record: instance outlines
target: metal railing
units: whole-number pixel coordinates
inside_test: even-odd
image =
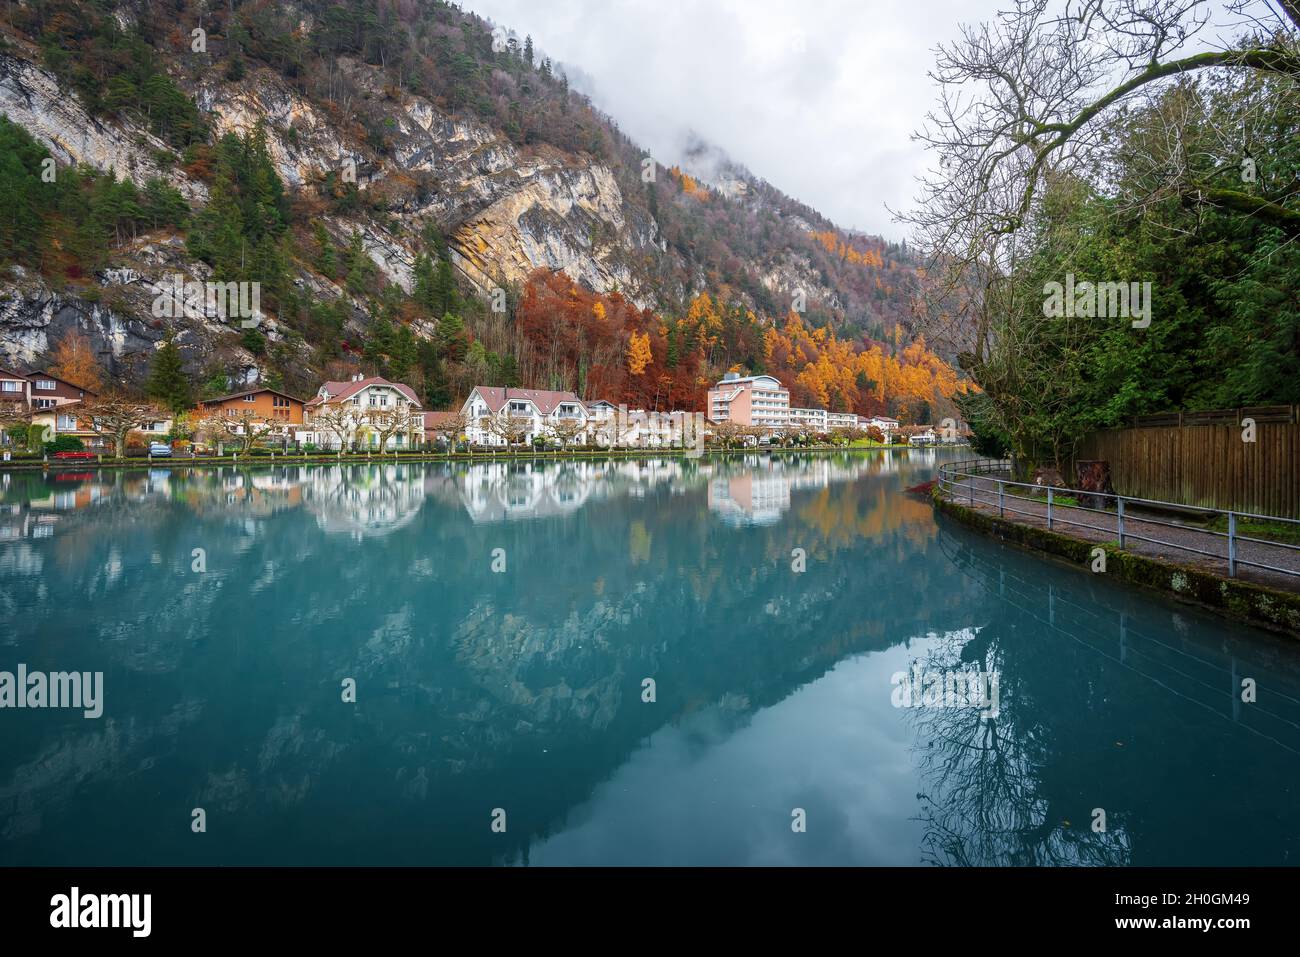
[[[994,459],[976,459],[940,465],[937,485],[955,501],[967,500],[970,505],[981,504],[997,508],[1000,518],[1010,513],[1041,519],[1045,513],[1017,508],[1011,503],[1036,501],[1045,506],[1046,525],[1049,530],[1060,524],[1108,532],[1106,525],[1075,521],[1062,515],[1087,512],[1114,518],[1114,529],[1120,550],[1131,540],[1193,553],[1226,562],[1229,577],[1237,577],[1238,566],[1247,566],[1299,578],[1300,568],[1287,568],[1242,558],[1239,545],[1246,542],[1300,553],[1300,545],[1257,538],[1242,534],[1238,529],[1239,520],[1244,519],[1286,524],[1300,532],[1300,520],[1204,507],[1157,500],[1014,481],[1001,476],[1010,474],[1010,461]],[[1226,540],[1227,554],[1142,535],[1133,529],[1134,524],[1142,526],[1161,526]],[[1227,515],[1227,532],[1162,520],[1149,514],[1133,515],[1132,507],[1161,511],[1185,511],[1212,516]],[[1113,507],[1098,508],[1078,503],[1078,498],[1113,503]],[[1008,494],[1008,489],[1030,489],[1034,495]],[[1068,497],[1071,502],[1060,502],[1062,496]],[[1045,501],[1036,497],[1045,493]],[[997,498],[988,497],[994,490]]]

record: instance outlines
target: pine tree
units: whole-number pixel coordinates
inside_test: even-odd
[[[347,289],[355,295],[362,295],[366,291],[372,271],[373,265],[365,252],[362,238],[359,232],[353,231],[348,250],[345,255],[347,274]]]
[[[434,315],[459,312],[461,305],[451,261],[447,258],[441,258],[438,263],[434,279],[431,305]]]
[[[453,361],[461,361],[465,358],[468,347],[466,340],[463,320],[457,315],[453,313],[445,313],[439,322],[437,332],[437,336],[440,354]]]
[[[430,311],[433,315],[437,315],[435,290],[436,278],[435,270],[432,262],[426,254],[420,253],[416,259],[413,272],[414,278],[413,298],[420,305]]]
[[[184,374],[182,357],[173,337],[168,336],[161,347],[155,353],[146,384],[146,394],[171,410],[174,414],[178,415],[192,408],[193,402],[189,378]]]

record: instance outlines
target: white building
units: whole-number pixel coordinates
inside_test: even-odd
[[[519,432],[515,444],[530,444],[538,437],[555,438],[557,434],[568,437],[568,441],[580,444],[586,443],[592,418],[584,403],[572,392],[481,386],[475,386],[462,407],[468,423],[466,433],[470,444],[486,446],[507,446],[508,424],[513,423]]]
[[[392,413],[406,414],[406,421],[385,441],[385,451],[410,448],[424,437],[424,420],[420,400],[409,386],[379,377],[365,377],[357,375],[347,382],[325,382],[315,396],[303,404],[304,425],[297,435],[298,441],[332,449],[358,444],[378,450],[381,432],[390,430]]]
[[[797,432],[804,431],[818,433],[824,433],[828,431],[828,412],[823,409],[799,408],[789,408],[789,416],[788,427],[791,432]]]
[[[873,427],[879,429],[884,435],[887,440],[900,426],[899,420],[884,416],[872,416],[865,423],[867,428]]]
[[[859,418],[855,413],[835,412],[826,412],[828,430],[832,430],[841,428],[858,430],[860,427]]]

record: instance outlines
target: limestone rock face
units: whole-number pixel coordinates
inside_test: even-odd
[[[683,273],[680,254],[670,248],[642,207],[627,202],[610,167],[542,145],[523,150],[490,126],[470,117],[447,114],[433,102],[387,86],[379,68],[341,57],[335,65],[346,81],[347,102],[327,104],[310,100],[277,73],[256,65],[235,82],[218,71],[188,75],[177,69],[172,77],[200,108],[217,136],[263,128],[272,160],[288,189],[311,197],[329,176],[356,184],[361,200],[351,212],[324,214],[318,221],[341,247],[358,234],[362,247],[384,277],[410,292],[422,233],[432,223],[447,239],[454,265],[480,295],[489,296],[499,286],[522,283],[539,267],[563,271],[576,282],[599,292],[620,291],[640,308],[652,307],[659,295],[685,296],[707,284],[703,275],[690,278],[691,289],[653,287],[656,275]],[[160,317],[151,311],[155,285],[181,273],[187,281],[207,279],[207,266],[188,257],[182,237],[153,235],[115,252],[113,261],[89,291],[84,285],[56,292],[34,276],[0,278],[0,361],[27,367],[43,366],[62,335],[75,328],[90,336],[114,376],[136,382],[147,372],[149,355],[169,332],[177,336],[188,368],[196,374],[220,366],[235,380],[255,383],[262,374],[258,358],[242,346],[239,329],[217,317]],[[97,119],[38,62],[34,48],[17,46],[0,55],[0,110],[46,146],[61,164],[80,163],[143,183],[158,175],[175,185],[198,209],[207,201],[209,187],[187,175],[177,153],[130,118]],[[351,343],[364,341],[371,318],[345,290],[298,261],[292,279],[299,290],[322,302],[345,299],[349,307],[343,335]],[[824,300],[829,294],[806,259],[791,257],[769,269],[763,280],[772,291],[802,288]],[[310,342],[285,334],[271,313],[259,328],[270,346],[298,351],[305,382],[318,379]]]
[[[130,123],[120,124],[103,121],[88,114],[75,96],[63,89],[54,74],[27,60],[0,51],[0,112],[24,129],[47,148],[60,164],[85,164],[102,172],[115,171],[120,178],[129,178],[139,187],[152,178],[160,177],[170,182],[192,201],[206,200],[207,188],[181,173],[164,170],[155,159],[157,154],[170,152],[168,146],[145,129]]]

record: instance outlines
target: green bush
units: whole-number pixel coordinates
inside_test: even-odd
[[[57,436],[53,441],[43,443],[43,451],[47,454],[53,454],[58,452],[73,451],[84,451],[85,447],[82,441],[74,436],[66,435]]]

